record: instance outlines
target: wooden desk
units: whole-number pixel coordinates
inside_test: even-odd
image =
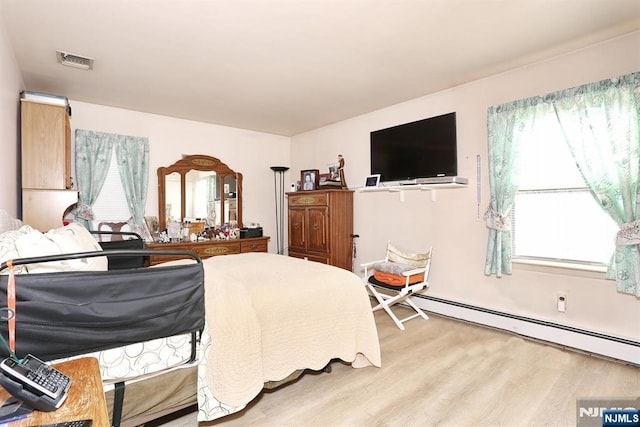
[[[53,365],[57,369],[69,376],[73,381],[66,399],[62,406],[55,411],[45,412],[34,410],[29,417],[9,423],[11,427],[31,426],[87,419],[93,419],[92,427],[106,427],[110,426],[101,376],[97,359],[90,357],[85,357]],[[10,395],[7,391],[0,387],[0,401],[4,402]]]

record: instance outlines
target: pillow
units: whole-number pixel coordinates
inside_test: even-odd
[[[0,263],[5,262],[11,259],[15,259],[20,257],[15,243],[18,238],[33,231],[32,227],[28,225],[24,225],[16,230],[6,231],[0,234]],[[19,267],[16,271],[18,273],[22,272],[23,268]],[[1,274],[8,274],[8,270],[6,269],[1,272]]]
[[[398,262],[377,262],[372,265],[372,268],[376,271],[392,274],[400,275],[406,271],[408,271],[419,267],[413,267],[409,265],[397,263]]]
[[[426,253],[405,253],[394,247],[389,241],[387,249],[387,260],[391,262],[403,264],[415,268],[426,267],[431,255],[430,251]]]
[[[396,286],[404,286],[406,283],[406,277],[402,275],[402,273],[418,268],[407,265],[394,262],[377,262],[372,265],[375,279],[386,284]],[[424,273],[420,273],[409,276],[409,284],[413,284],[421,282],[424,280]]]
[[[4,209],[0,209],[0,233],[3,233],[7,231],[18,230],[22,225],[21,221],[13,217]]]
[[[97,251],[101,250],[101,247],[91,233],[82,225],[76,222],[72,222],[66,226],[52,230],[46,233],[45,236],[56,244],[60,249],[62,253]]]
[[[20,257],[31,257],[93,251],[98,251],[102,248],[85,227],[78,223],[72,223],[66,226],[51,230],[45,234],[35,230],[21,237],[16,240],[16,247]],[[98,271],[108,270],[108,262],[106,257],[94,257],[35,264],[30,264],[26,267],[30,273],[39,273],[63,271],[81,271],[85,270]]]
[[[398,274],[386,273],[388,272],[375,271],[373,277],[378,281],[389,285],[402,287],[402,286],[406,285],[406,277],[402,275]],[[422,282],[424,281],[424,273],[420,273],[409,276],[409,283],[410,285]]]

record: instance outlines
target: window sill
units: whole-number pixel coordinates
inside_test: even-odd
[[[553,260],[529,258],[513,258],[513,264],[515,269],[567,275],[599,279],[604,279],[607,269],[606,265],[598,264],[593,264],[573,262],[558,260]]]

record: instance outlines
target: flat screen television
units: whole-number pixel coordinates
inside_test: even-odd
[[[370,137],[371,159],[371,174],[381,174],[381,182],[420,183],[421,179],[439,177],[455,177],[457,173],[457,149],[456,112],[449,113],[371,132]]]

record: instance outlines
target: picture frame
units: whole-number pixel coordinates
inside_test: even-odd
[[[365,187],[378,187],[380,182],[381,175],[379,174],[374,174],[367,176],[365,182]]]
[[[323,184],[324,183],[330,179],[330,174],[328,173],[322,173],[320,174],[319,175],[319,186],[322,186]]]
[[[144,216],[144,222],[151,241],[158,241],[160,232],[159,227],[159,221],[157,216]]]
[[[339,167],[340,169],[339,163],[332,163],[327,166],[329,172],[329,176],[327,180],[332,181],[340,181],[340,176]]]
[[[301,191],[305,191],[314,190],[318,189],[319,185],[319,169],[309,169],[307,170],[301,170]]]

